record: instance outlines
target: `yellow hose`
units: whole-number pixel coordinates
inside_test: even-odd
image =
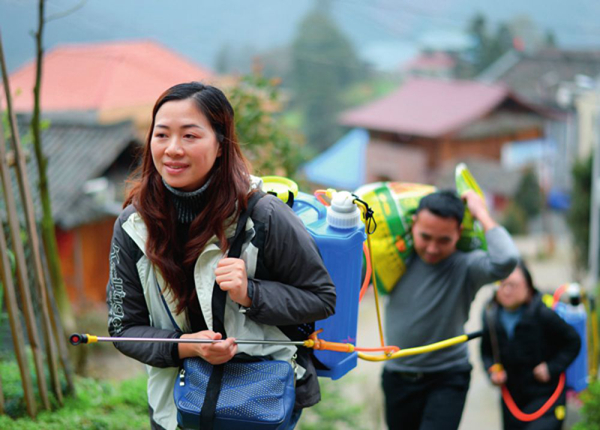
[[[598,317],[597,312],[595,306],[590,313],[589,317],[591,320],[591,338],[592,342],[589,346],[592,352],[591,357],[590,376],[593,381],[597,380],[598,358],[598,340],[599,336],[598,327]]]
[[[372,279],[374,287],[374,294],[376,311],[381,347],[385,346],[384,336],[383,332],[382,319],[380,311],[378,288],[377,287],[377,278],[375,272],[375,267],[373,263],[373,256],[370,238],[370,232],[368,231],[367,222],[368,221],[367,216],[368,209],[366,205],[361,201],[355,200],[355,202],[359,207],[361,211],[363,220],[365,224],[367,236],[367,245],[369,252],[370,263],[372,272]]]
[[[418,347],[403,349],[389,355],[384,354],[375,356],[359,352],[358,353],[358,357],[364,360],[374,362],[385,361],[407,356],[417,355],[449,347],[458,344],[463,343],[475,337],[474,335],[469,335],[465,334],[431,344]]]

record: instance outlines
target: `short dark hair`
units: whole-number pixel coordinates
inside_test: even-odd
[[[427,195],[421,199],[415,213],[415,215],[423,210],[427,210],[437,216],[444,218],[453,218],[457,220],[459,227],[462,222],[464,214],[465,208],[464,204],[456,192],[449,190],[441,190]]]

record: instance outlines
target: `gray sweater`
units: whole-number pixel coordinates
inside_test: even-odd
[[[502,227],[495,227],[486,232],[488,251],[479,250],[468,252],[456,251],[448,258],[436,264],[427,264],[414,253],[407,264],[407,270],[389,296],[387,301],[385,319],[386,343],[404,348],[421,346],[464,334],[464,324],[468,318],[471,303],[480,287],[508,276],[515,268],[519,254],[508,232]],[[387,370],[405,372],[433,372],[447,370],[470,370],[467,345],[464,343],[436,351],[387,361],[385,366]]]

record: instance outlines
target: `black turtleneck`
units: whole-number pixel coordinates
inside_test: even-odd
[[[169,192],[170,199],[175,206],[178,220],[176,227],[177,242],[183,245],[179,248],[183,250],[189,239],[189,230],[192,222],[202,211],[206,206],[206,199],[205,192],[210,182],[210,178],[202,187],[197,190],[189,192],[179,190],[168,185],[163,178],[163,183]],[[196,332],[208,329],[204,320],[198,300],[194,300],[186,309],[188,321],[191,328],[192,332]],[[185,282],[188,290],[195,290],[194,273],[194,265],[183,268],[185,273]]]

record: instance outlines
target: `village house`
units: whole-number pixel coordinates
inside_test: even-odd
[[[106,284],[109,274],[108,258],[113,225],[124,198],[124,180],[134,166],[135,157],[144,141],[151,119],[152,106],[160,94],[171,85],[192,80],[210,82],[216,78],[211,71],[152,41],[132,41],[87,44],[63,45],[49,51],[44,58],[41,100],[43,117],[51,123],[42,135],[43,149],[48,159],[48,175],[62,268],[68,292],[75,305],[104,302]],[[31,62],[10,75],[10,81],[14,107],[20,118],[21,127],[25,133],[33,104],[32,88],[34,84],[35,64]],[[27,164],[32,186],[37,183],[37,169],[33,156]],[[34,187],[34,199],[38,198]]]

